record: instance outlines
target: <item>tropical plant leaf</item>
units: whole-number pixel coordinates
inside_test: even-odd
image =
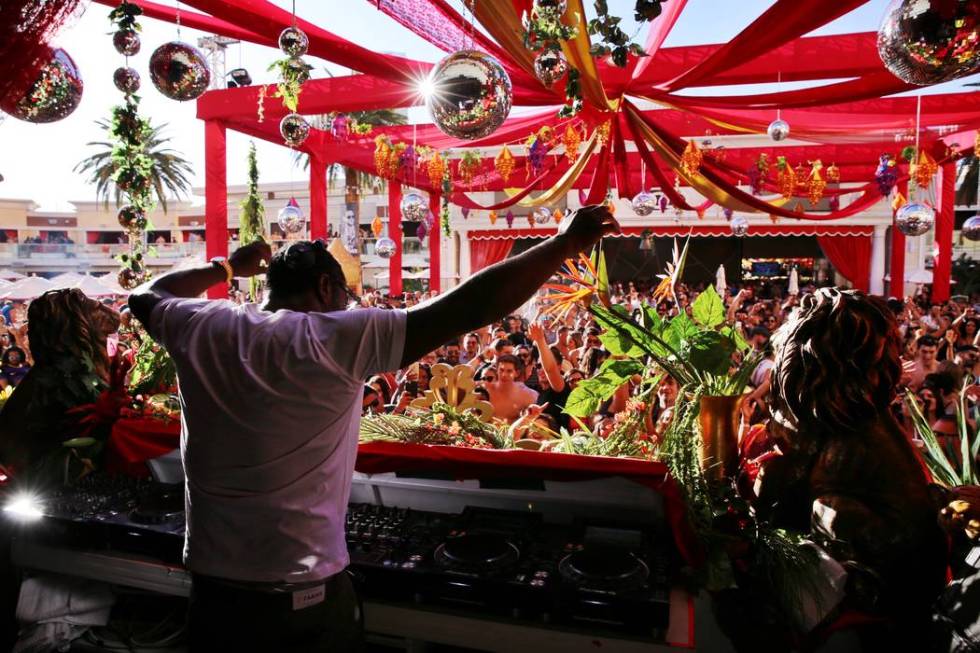
[[[708,286],[705,290],[701,292],[692,305],[692,316],[695,321],[708,328],[715,328],[724,322],[725,318],[725,308],[723,303],[713,286]]]
[[[581,381],[571,393],[566,403],[565,412],[575,416],[584,417],[594,414],[599,408],[602,402],[608,400],[625,383],[634,375],[643,373],[644,367],[639,361],[609,359],[601,366],[596,375],[591,378]]]

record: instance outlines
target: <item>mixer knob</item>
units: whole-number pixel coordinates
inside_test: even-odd
[[[534,577],[538,579],[544,579],[548,578],[549,574],[548,572],[543,570],[540,570],[535,572]]]
[[[409,561],[415,562],[419,562],[422,560],[422,556],[418,554],[413,554],[409,556]]]
[[[545,581],[541,579],[532,579],[529,584],[533,587],[542,587],[545,585]]]

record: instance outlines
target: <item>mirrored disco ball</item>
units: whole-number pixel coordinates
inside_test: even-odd
[[[377,255],[383,259],[391,259],[397,252],[397,246],[394,240],[388,237],[381,237],[377,239],[375,246],[375,251]]]
[[[790,127],[788,123],[780,118],[772,122],[768,127],[767,132],[770,138],[775,141],[781,141],[786,139],[790,133]]]
[[[733,235],[737,237],[743,237],[748,233],[749,227],[749,221],[743,216],[734,216],[730,222],[730,228]]]
[[[172,41],[159,46],[151,55],[149,69],[152,82],[160,93],[173,100],[184,101],[196,99],[208,89],[211,77],[207,61],[197,49],[183,42]]]
[[[567,0],[534,0],[533,7],[535,13],[550,17],[560,17],[565,11],[567,7]]]
[[[113,35],[113,44],[117,52],[126,56],[134,56],[140,51],[141,45],[139,34],[134,30],[118,30]]]
[[[147,225],[147,219],[144,211],[132,205],[124,205],[117,213],[117,220],[121,227],[128,232],[137,232],[145,230]]]
[[[964,238],[971,241],[980,241],[980,212],[964,221],[961,229],[961,233]]]
[[[552,211],[546,207],[538,207],[532,211],[531,218],[533,222],[540,225],[549,223],[553,217]]]
[[[429,84],[432,91],[427,98],[427,107],[434,123],[447,135],[462,139],[474,139],[486,136],[496,130],[509,115],[512,104],[512,87],[508,74],[496,59],[484,53],[470,50],[461,50],[449,55],[437,64],[430,75]]]
[[[918,236],[926,233],[934,226],[935,218],[935,213],[933,209],[926,205],[919,203],[909,203],[904,206],[897,212],[896,219],[896,223],[900,231],[907,236]]]
[[[402,219],[413,222],[421,222],[427,217],[429,210],[427,200],[419,193],[413,191],[403,194],[400,204]]]
[[[308,138],[310,131],[310,125],[303,116],[295,113],[284,116],[280,123],[280,132],[286,144],[291,147],[295,147],[300,145]]]
[[[659,204],[655,195],[644,190],[638,193],[631,201],[631,205],[633,210],[636,215],[643,217],[650,215],[658,208]]]
[[[288,27],[279,34],[278,43],[281,50],[290,57],[300,57],[307,53],[309,44],[309,40],[305,32],[295,27]]]
[[[928,85],[948,81],[980,71],[980,3],[975,0],[893,0],[886,13],[878,32],[877,45],[880,58],[890,72],[905,82],[918,85]]]
[[[299,206],[290,204],[280,209],[277,215],[277,223],[284,233],[289,234],[295,234],[304,230],[306,226],[306,220],[302,210]]]
[[[118,274],[117,281],[121,287],[127,290],[131,290],[137,287],[142,282],[143,275],[130,267],[123,268]]]
[[[48,61],[41,67],[35,80],[23,95],[19,97],[6,96],[0,102],[0,108],[16,118],[33,123],[46,123],[58,121],[70,115],[79,105],[83,93],[84,85],[77,66],[67,52],[59,48],[48,48]]]
[[[552,50],[545,50],[538,54],[534,60],[534,68],[536,76],[544,85],[549,87],[565,75],[568,69],[567,61],[564,56],[560,51]]]
[[[129,94],[135,93],[140,87],[140,75],[136,69],[128,67],[120,67],[114,72],[113,79],[115,85],[117,89],[124,93]]]

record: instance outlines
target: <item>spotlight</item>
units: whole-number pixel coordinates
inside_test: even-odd
[[[419,93],[423,99],[427,100],[437,93],[437,88],[435,82],[431,76],[428,76],[419,80],[417,85]]]
[[[31,522],[36,521],[43,517],[42,505],[40,501],[36,496],[26,493],[20,493],[12,497],[2,509],[5,513],[22,522]]]
[[[252,79],[246,69],[242,68],[237,68],[230,71],[228,74],[233,80],[228,82],[228,88],[248,86],[252,84]]]

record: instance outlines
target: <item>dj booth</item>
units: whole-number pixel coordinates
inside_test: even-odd
[[[661,465],[644,461],[523,451],[493,451],[373,442],[360,447],[346,524],[351,566],[361,599],[367,641],[417,652],[430,642],[484,651],[563,651],[592,650],[653,652],[695,647],[695,613],[699,614],[699,647],[722,651],[727,647],[703,628],[711,622],[710,613],[681,586],[678,571],[698,553],[684,525],[682,502]],[[15,567],[100,580],[113,585],[175,596],[188,596],[192,579],[180,563],[184,531],[183,486],[124,476],[92,475],[71,488],[44,499],[44,519],[18,527],[11,549]]]

